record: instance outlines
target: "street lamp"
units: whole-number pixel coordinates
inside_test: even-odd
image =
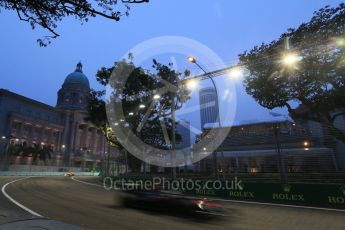
[[[161,98],[162,97],[158,94],[155,94],[153,97],[154,100],[157,100]]]
[[[211,77],[210,77],[206,70],[197,62],[195,57],[191,56],[190,56],[186,59],[193,64],[195,64],[206,74],[208,78],[213,78]]]
[[[341,47],[345,47],[345,38],[336,38],[335,42],[337,46]]]
[[[284,55],[283,55],[282,59],[282,63],[287,66],[292,66],[294,65],[302,59],[298,54],[294,53],[288,53]]]
[[[144,104],[140,104],[139,107],[141,109],[145,108],[146,106]]]
[[[197,65],[201,70],[205,73],[206,77],[210,79],[214,87],[216,95],[218,114],[218,117],[217,117],[219,128],[221,128],[220,114],[220,110],[218,100],[218,91],[216,85],[212,76],[197,62],[195,57],[191,56],[190,56],[186,59],[190,62]]]
[[[216,103],[218,115],[217,118],[218,124],[218,128],[222,128],[221,124],[220,115],[219,101],[218,92],[216,85],[212,76],[197,62],[195,57],[191,56],[190,56],[186,59],[193,64],[195,64],[205,73],[206,77],[210,79],[214,87],[216,96]],[[215,162],[214,172],[215,174],[218,173],[217,167],[217,163],[216,164]],[[216,161],[217,162],[217,152],[214,152],[214,156]]]
[[[198,81],[194,79],[190,79],[192,80],[188,80],[185,85],[186,85],[189,90],[193,90],[197,88],[198,86]]]
[[[2,136],[2,139],[6,139],[6,136]]]
[[[306,147],[309,146],[309,142],[307,141],[306,141],[302,144]]]
[[[135,113],[131,112],[130,111],[129,116],[133,116],[134,114]]]
[[[196,63],[196,59],[192,56],[190,56],[187,58],[189,62],[194,63]]]
[[[243,76],[243,71],[241,67],[236,66],[236,67],[231,68],[229,72],[229,75],[231,78],[238,79]]]

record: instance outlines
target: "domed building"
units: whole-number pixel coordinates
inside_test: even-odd
[[[10,144],[31,146],[32,145],[40,146],[41,149],[46,148],[51,149],[53,153],[50,159],[45,160],[52,166],[63,167],[92,168],[98,166],[101,158],[105,152],[110,150],[102,133],[97,127],[87,120],[87,104],[90,91],[90,84],[88,78],[83,72],[81,63],[76,64],[76,69],[65,78],[61,87],[57,94],[57,102],[55,107],[40,102],[23,96],[4,89],[0,89],[0,132],[1,140]],[[12,160],[12,164],[17,166],[19,165],[36,164],[30,159],[19,156]]]
[[[97,159],[97,157],[104,152],[105,140],[99,130],[92,124],[86,120],[87,115],[87,106],[90,89],[90,84],[88,78],[83,72],[81,61],[76,66],[75,71],[67,75],[58,93],[56,108],[65,114],[65,130],[62,139],[64,143],[63,150],[64,162],[73,162],[73,165],[79,167],[87,164]]]
[[[88,78],[83,74],[82,69],[82,64],[79,62],[76,67],[76,70],[68,75],[65,80],[61,88],[58,92],[57,108],[61,109],[76,110],[85,110],[87,105],[87,99],[90,92],[90,84]]]

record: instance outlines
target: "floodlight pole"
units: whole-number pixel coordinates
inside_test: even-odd
[[[194,58],[190,60],[190,61],[195,64],[204,72],[204,76],[211,80],[215,90],[216,98],[217,111],[218,115],[217,118],[218,128],[220,129],[222,128],[220,116],[220,110],[219,103],[218,90],[212,75],[208,72],[197,62],[195,58]],[[218,175],[219,178],[219,176],[217,154],[218,156],[217,151],[215,151],[213,152],[215,164],[214,171],[215,175]],[[223,156],[223,152],[221,149],[222,154]],[[222,169],[223,171],[223,166]],[[224,171],[223,174],[224,176]]]

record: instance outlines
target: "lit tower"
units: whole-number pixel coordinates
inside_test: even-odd
[[[218,122],[218,103],[217,94],[215,88],[211,87],[206,87],[208,88],[204,88],[199,91],[200,105],[201,130],[202,129],[203,129],[205,124],[211,123],[214,124]]]

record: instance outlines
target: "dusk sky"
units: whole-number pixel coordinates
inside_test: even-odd
[[[124,56],[128,50],[140,43],[152,38],[170,35],[186,37],[202,43],[214,51],[228,65],[236,63],[238,54],[264,42],[268,42],[277,38],[290,27],[296,27],[310,19],[314,11],[319,9],[328,4],[334,6],[343,1],[337,0],[291,0],[287,1],[267,0],[244,0],[238,1],[230,0],[210,0],[206,1],[192,0],[152,0],[147,4],[133,5],[129,17],[125,17],[119,22],[110,21],[100,17],[94,18],[84,25],[72,18],[66,19],[59,23],[57,30],[61,35],[47,47],[43,48],[37,44],[36,39],[49,33],[38,28],[33,31],[28,23],[19,21],[15,12],[5,11],[0,12],[0,20],[1,34],[0,38],[1,56],[1,66],[0,88],[4,88],[39,101],[55,106],[58,90],[68,74],[74,71],[77,62],[82,61],[84,72],[88,77],[93,88],[99,88],[95,79],[95,75],[98,69],[103,66],[110,66],[117,60]],[[237,89],[237,107],[236,121],[259,119],[268,119],[268,111],[260,107],[245,93],[239,83]],[[178,65],[195,71],[195,67],[188,64],[181,56]],[[202,64],[209,70],[217,69],[219,63],[206,63]],[[226,80],[219,78],[218,84]]]

